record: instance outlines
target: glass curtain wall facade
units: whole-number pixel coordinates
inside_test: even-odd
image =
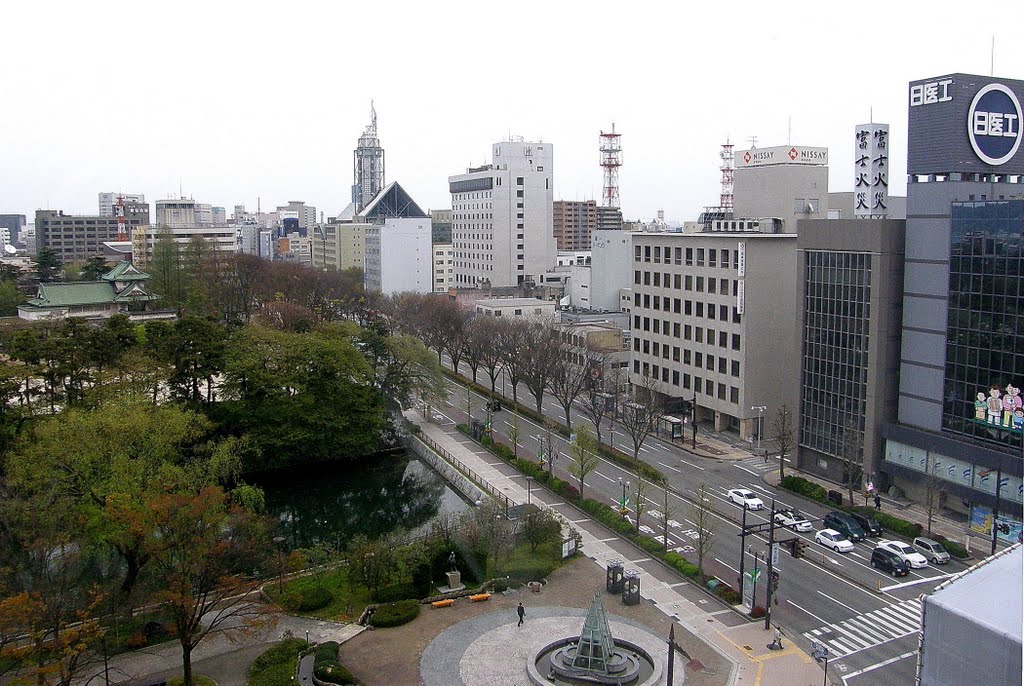
[[[818,451],[859,463],[863,452],[866,406],[871,284],[871,255],[864,253],[825,251],[806,251],[806,281],[800,444]]]
[[[1024,199],[952,203],[948,326],[942,422],[943,429],[1006,452],[1020,455],[1024,431],[1024,412],[1020,387],[1024,381],[1024,257],[1021,252],[1024,239]]]

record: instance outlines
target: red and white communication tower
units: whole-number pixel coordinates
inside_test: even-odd
[[[723,212],[732,212],[734,207],[734,158],[733,145],[728,141],[721,146],[721,151],[720,155],[722,163],[721,170],[721,184],[720,207]]]
[[[122,195],[118,195],[115,210],[115,215],[117,220],[118,230],[118,241],[127,241],[128,239],[126,227],[126,221],[124,203],[124,198]]]
[[[618,182],[618,170],[622,165],[620,134],[615,133],[615,127],[614,122],[610,133],[600,132],[600,164],[604,171],[604,180],[602,200],[602,206],[616,208],[620,207],[620,200]]]

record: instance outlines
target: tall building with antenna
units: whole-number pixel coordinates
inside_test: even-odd
[[[385,186],[385,163],[384,150],[380,145],[377,130],[377,115],[371,99],[371,121],[359,139],[358,145],[354,152],[354,181],[351,199],[354,206],[355,214],[361,212],[380,191]]]
[[[601,131],[599,139],[600,161],[604,177],[602,199],[602,207],[620,208],[620,198],[618,180],[618,170],[622,165],[621,135],[615,132],[614,122],[609,133]]]

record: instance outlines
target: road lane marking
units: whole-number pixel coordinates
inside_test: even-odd
[[[828,625],[830,623],[816,615],[790,600],[786,598],[786,602],[807,614],[822,624]]]
[[[854,608],[849,606],[826,594],[819,590],[818,589],[817,593],[822,596],[830,600],[855,613],[859,612]]]
[[[592,472],[592,473],[605,479],[610,482],[615,483],[616,483],[616,480],[603,474],[596,470]]]
[[[682,472],[682,470],[678,468],[660,461],[658,464],[664,467],[677,472]]]
[[[912,651],[893,657],[878,663],[873,664],[851,673],[840,678],[845,686],[848,680],[861,675],[889,665],[904,659],[917,655],[917,651]]]
[[[954,575],[951,573],[936,576],[925,577],[918,580],[905,582],[883,587],[879,590],[883,592],[916,585],[930,581],[935,581],[937,582],[950,577]]]
[[[705,468],[702,467],[687,461],[680,458],[680,462],[701,471],[705,471]]]
[[[716,557],[715,560],[724,566],[733,571],[737,573],[739,571],[735,568]]]
[[[734,463],[733,465],[734,467],[750,474],[759,478],[760,478],[761,474],[757,472],[746,468],[738,464]]]

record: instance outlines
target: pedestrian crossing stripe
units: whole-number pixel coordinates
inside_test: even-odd
[[[809,640],[827,645],[831,657],[840,657],[919,632],[921,604],[919,599],[912,599],[891,605],[803,633]]]

